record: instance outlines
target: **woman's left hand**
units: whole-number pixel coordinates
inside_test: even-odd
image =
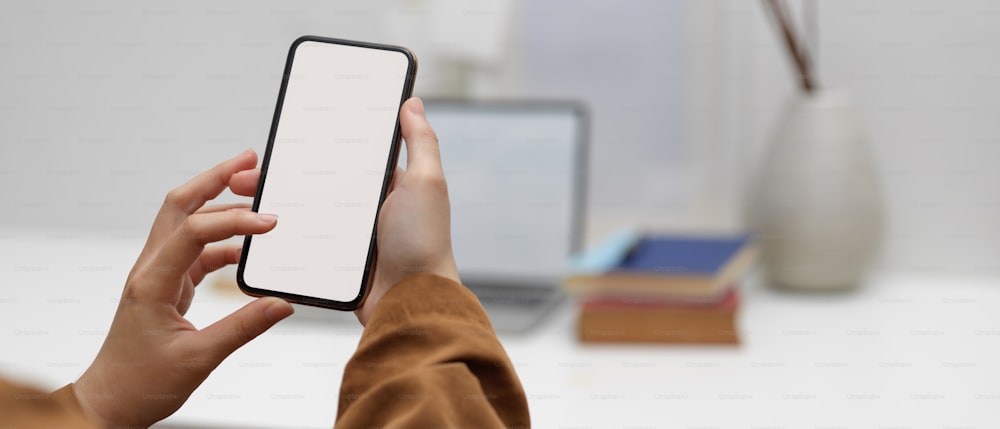
[[[250,150],[222,163],[168,193],[153,225],[146,244],[128,278],[109,333],[96,359],[75,384],[74,389],[83,409],[106,427],[147,427],[175,412],[218,365],[234,351],[294,312],[291,304],[276,298],[258,299],[200,331],[183,317],[193,299],[194,288],[206,274],[239,261],[240,245],[205,245],[241,235],[266,233],[275,227],[277,220],[273,215],[253,213],[246,204],[203,206],[229,187],[239,194],[252,197],[255,187],[235,175],[241,172],[252,172],[257,162],[257,154]]]

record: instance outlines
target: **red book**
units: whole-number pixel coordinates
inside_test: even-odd
[[[578,327],[581,341],[596,343],[660,343],[735,344],[739,342],[736,330],[736,317],[739,301],[737,287],[729,288],[720,300],[709,303],[667,299],[658,297],[620,296],[605,296],[588,298],[582,301]]]

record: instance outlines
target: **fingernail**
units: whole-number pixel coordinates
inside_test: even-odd
[[[424,108],[422,100],[420,98],[414,97],[410,103],[410,110],[414,113],[420,115],[424,115]]]
[[[256,152],[251,148],[252,149],[247,149],[241,153],[238,157],[246,157]]]
[[[287,302],[280,299],[275,299],[264,311],[264,315],[270,322],[275,323],[289,316],[294,313],[294,308]]]
[[[273,214],[257,214],[257,219],[260,223],[268,225],[273,224],[277,221],[278,216]]]

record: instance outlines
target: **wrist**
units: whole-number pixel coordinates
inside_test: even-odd
[[[448,257],[442,262],[438,268],[427,273],[430,274],[434,274],[454,281],[457,283],[461,283],[456,262],[452,253],[450,251]],[[422,273],[413,273],[417,275]]]
[[[438,273],[421,272],[408,276],[385,293],[377,305],[372,309],[369,321],[374,325],[366,327],[366,331],[377,331],[384,328],[386,322],[396,323],[422,323],[428,319],[439,320],[446,318],[460,320],[464,323],[483,324],[489,327],[489,322],[476,296],[460,283]]]
[[[107,392],[105,386],[88,369],[76,382],[69,385],[76,401],[86,418],[104,428],[111,428],[115,426],[100,413],[95,403],[99,403],[106,398],[110,399],[110,393],[99,394],[94,392]]]
[[[457,267],[452,253],[449,251],[446,257],[440,259],[436,265],[423,265],[417,268],[401,269],[397,265],[396,269],[379,269],[388,267],[383,266],[376,269],[371,285],[369,293],[361,307],[354,311],[361,325],[366,325],[370,316],[384,295],[391,289],[395,287],[409,277],[421,274],[433,274],[451,280],[457,283],[461,283]]]

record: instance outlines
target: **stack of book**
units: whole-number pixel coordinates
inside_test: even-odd
[[[621,233],[601,245],[574,258],[570,275],[563,281],[566,291],[578,297],[579,309],[578,333],[582,342],[735,344],[739,342],[736,317],[740,302],[738,284],[755,260],[755,253],[746,236],[678,236],[674,235]]]

